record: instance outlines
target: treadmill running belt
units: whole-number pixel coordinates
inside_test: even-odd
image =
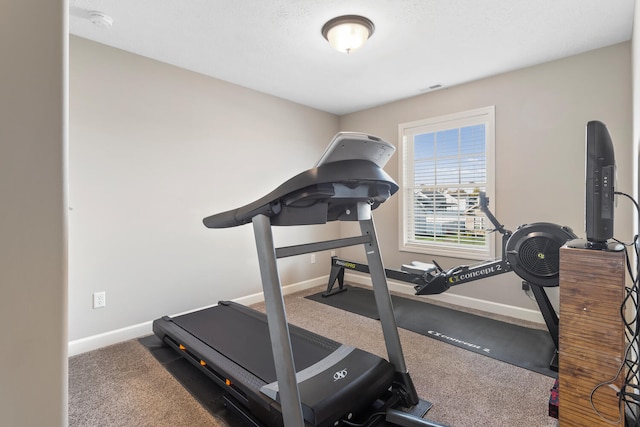
[[[271,343],[266,317],[263,313],[251,312],[242,306],[221,302],[217,306],[173,318],[174,323],[247,370],[267,383],[271,383],[277,381]],[[290,325],[292,346],[296,371],[298,372],[322,360],[338,348],[340,344],[325,338],[313,335],[314,340],[309,340],[308,332]]]

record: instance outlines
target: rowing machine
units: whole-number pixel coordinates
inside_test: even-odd
[[[556,348],[556,353],[551,363],[551,369],[557,370],[558,329],[559,319],[543,287],[557,287],[559,283],[559,250],[567,241],[578,238],[569,227],[543,222],[522,225],[513,232],[504,228],[488,208],[488,199],[484,193],[480,193],[480,208],[495,228],[490,231],[502,233],[502,258],[484,262],[471,266],[463,265],[454,267],[446,271],[435,261],[431,264],[416,261],[402,266],[401,270],[384,269],[388,278],[410,283],[414,286],[416,295],[430,295],[443,293],[451,287],[505,273],[512,271],[523,279],[523,290],[531,289]],[[369,272],[367,265],[332,257],[331,270],[327,291],[321,295],[326,297],[346,290],[344,286],[344,268],[365,273]],[[337,280],[338,287],[333,289]]]

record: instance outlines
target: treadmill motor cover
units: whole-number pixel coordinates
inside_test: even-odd
[[[383,359],[353,347],[343,346],[333,354],[344,356],[338,359],[332,364],[324,360],[297,374],[303,412],[305,420],[313,425],[331,425],[340,418],[366,407],[377,397],[382,396],[392,383],[394,376],[393,366]],[[268,395],[277,389],[277,382],[262,387],[261,391]],[[308,371],[312,371],[315,375],[307,377]],[[270,397],[277,399],[272,393]]]

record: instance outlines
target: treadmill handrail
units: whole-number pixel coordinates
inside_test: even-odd
[[[375,208],[385,201],[399,189],[398,185],[385,171],[374,163],[366,160],[354,159],[327,163],[301,173],[290,179],[265,196],[244,206],[204,218],[203,223],[207,228],[227,228],[250,223],[254,217],[261,214],[271,218],[283,217],[271,222],[275,225],[298,225],[323,223],[339,219],[337,213],[344,211],[335,207],[355,210],[358,202],[367,201]],[[310,209],[324,203],[321,217],[316,216],[317,212],[307,220],[300,218],[300,211],[305,208]],[[290,213],[295,210],[296,216]]]

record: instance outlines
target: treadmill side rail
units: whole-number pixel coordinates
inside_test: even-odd
[[[237,402],[261,415],[262,420],[269,418],[276,420],[279,416],[270,414],[272,410],[272,401],[266,397],[257,396],[250,399],[246,396],[252,395],[251,391],[260,387],[265,383],[260,378],[256,377],[238,365],[178,326],[170,318],[166,316],[153,322],[153,331],[156,336],[179,353],[193,365],[203,372],[221,388],[225,390]],[[232,386],[226,383],[227,378],[232,381]],[[202,365],[201,361],[205,361],[206,365]]]

